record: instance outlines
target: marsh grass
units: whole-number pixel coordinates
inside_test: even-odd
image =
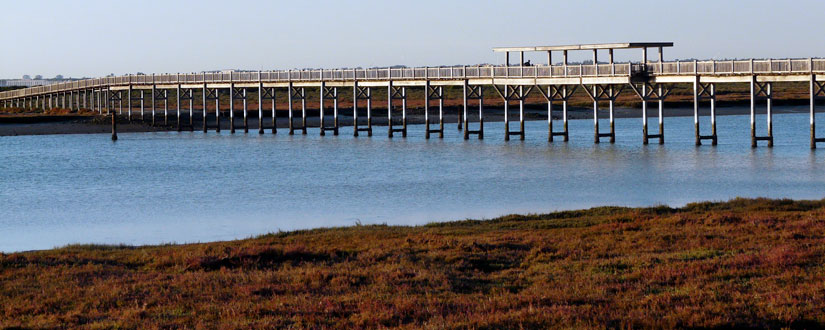
[[[645,328],[649,327],[710,328],[822,328],[825,320],[825,201],[738,199],[726,202],[693,203],[679,209],[662,206],[647,208],[604,207],[547,214],[511,215],[489,220],[467,220],[412,227],[372,225],[273,233],[243,240],[197,244],[132,247],[117,245],[74,245],[52,250],[0,255],[0,328],[190,328],[194,327],[239,328],[311,327],[354,328],[396,327],[401,328]]]

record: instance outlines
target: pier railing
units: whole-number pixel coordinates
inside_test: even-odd
[[[402,80],[419,80],[424,79],[441,80],[488,78],[567,78],[628,76],[640,73],[655,75],[691,75],[800,74],[825,71],[825,59],[768,59],[766,60],[694,61],[679,61],[667,62],[557,65],[517,66],[467,66],[411,68],[330,69],[247,72],[171,74],[130,75],[89,79],[28,88],[4,92],[0,92],[0,99],[6,99],[85,89],[130,85],[167,84],[238,83],[275,82]]]

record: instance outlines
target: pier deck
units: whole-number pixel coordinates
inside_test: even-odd
[[[664,144],[663,117],[663,104],[673,84],[694,84],[695,143],[700,146],[703,139],[716,144],[715,85],[730,83],[749,83],[751,100],[751,145],[756,148],[757,141],[767,141],[769,147],[773,145],[771,101],[773,83],[808,82],[810,87],[810,147],[814,148],[825,139],[816,137],[815,102],[825,98],[825,59],[761,59],[717,61],[663,61],[663,48],[673,46],[668,42],[646,42],[497,48],[492,50],[505,53],[505,64],[495,66],[463,66],[441,67],[298,70],[209,73],[131,75],[99,78],[0,92],[0,106],[33,109],[67,108],[72,109],[88,109],[102,113],[112,113],[115,105],[121,110],[125,101],[129,120],[138,103],[141,115],[145,110],[145,103],[149,100],[154,124],[156,106],[162,100],[164,112],[168,113],[169,91],[175,90],[177,122],[181,129],[181,111],[188,111],[190,119],[195,113],[195,103],[200,103],[199,114],[206,118],[206,103],[218,100],[222,90],[230,95],[229,115],[231,131],[235,131],[235,105],[240,100],[244,114],[243,129],[247,133],[247,89],[258,90],[258,115],[263,118],[265,100],[270,101],[273,123],[270,128],[275,132],[275,90],[286,89],[289,96],[290,134],[299,129],[306,135],[306,89],[316,89],[324,100],[332,100],[334,119],[332,127],[322,126],[321,134],[328,130],[338,134],[338,88],[352,88],[355,109],[359,106],[358,100],[367,100],[366,129],[358,127],[359,121],[355,112],[355,134],[362,130],[372,134],[371,113],[372,89],[386,87],[389,123],[388,135],[398,132],[406,136],[406,104],[408,87],[425,89],[427,123],[427,134],[440,131],[429,127],[429,102],[438,99],[439,123],[443,134],[443,86],[462,86],[464,91],[464,106],[459,115],[466,139],[472,133],[483,139],[483,98],[481,86],[493,86],[505,105],[505,140],[514,134],[524,139],[524,101],[531,92],[539,92],[548,102],[548,140],[553,142],[553,136],[563,136],[567,140],[567,102],[571,94],[579,90],[586,93],[594,102],[594,142],[599,143],[604,136],[615,142],[613,103],[621,92],[635,93],[643,102],[643,143],[654,137]],[[699,101],[711,100],[710,135],[700,135]],[[755,122],[756,102],[766,100],[767,127],[765,136],[757,135]],[[642,59],[637,62],[616,63],[613,59],[614,50],[642,49]],[[650,100],[658,103],[659,132],[651,135],[647,127],[647,104]],[[588,51],[593,53],[593,62],[578,64],[568,63],[568,51]],[[599,102],[608,102],[610,130],[606,133],[599,130]],[[477,100],[479,129],[467,130],[470,100]],[[524,61],[524,52],[546,52],[548,63],[529,65]],[[553,103],[562,103],[563,131],[553,131]],[[518,102],[520,130],[510,131],[510,102]],[[402,111],[401,128],[393,128],[392,110],[395,105],[399,99]],[[301,127],[294,126],[292,118],[294,102],[301,102]],[[648,48],[658,49],[658,60],[648,61]],[[519,65],[510,65],[510,53],[519,53]],[[552,52],[561,52],[563,59],[560,63],[553,63]],[[599,51],[608,52],[608,62],[599,62]],[[202,90],[200,102],[196,102],[193,90]],[[218,112],[215,127],[219,129],[221,117]],[[181,107],[181,100],[188,101],[188,107]],[[264,125],[262,119],[258,132],[263,133]],[[320,111],[323,117],[325,108],[322,100]],[[204,119],[204,131],[210,128]]]

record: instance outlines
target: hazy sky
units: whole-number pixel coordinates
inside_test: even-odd
[[[492,53],[491,47],[629,41],[674,41],[675,47],[664,52],[666,58],[825,57],[825,35],[822,28],[825,1],[782,1],[760,0],[738,1],[434,1],[425,0],[405,1],[311,1],[307,0],[277,1],[206,0],[196,1],[72,1],[0,0],[0,78],[18,78],[24,74],[36,75],[93,76],[132,73],[193,72],[231,68],[255,70],[302,68],[372,67],[401,64],[411,66],[490,63],[503,63],[503,55]],[[640,57],[639,50],[617,52],[617,60]],[[581,53],[570,60],[588,59],[592,54]]]

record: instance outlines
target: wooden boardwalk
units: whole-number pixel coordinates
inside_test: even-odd
[[[464,102],[460,117],[464,127],[464,139],[473,135],[484,138],[483,86],[493,86],[497,97],[504,99],[505,140],[515,135],[524,140],[524,100],[532,92],[541,94],[548,103],[548,141],[558,136],[568,139],[567,120],[567,103],[572,93],[584,92],[593,100],[594,122],[594,142],[599,143],[603,137],[615,142],[613,103],[621,93],[633,93],[643,101],[643,144],[653,138],[664,144],[663,103],[674,84],[693,84],[694,100],[695,144],[700,145],[705,139],[717,144],[715,100],[717,84],[750,83],[751,110],[750,114],[751,144],[755,148],[758,141],[767,141],[768,147],[773,145],[772,115],[771,106],[773,83],[808,82],[810,87],[810,147],[814,148],[825,139],[816,137],[815,101],[825,99],[825,59],[774,59],[719,61],[663,61],[663,48],[673,46],[668,42],[646,42],[553,46],[493,48],[497,52],[503,52],[506,59],[504,65],[405,68],[296,70],[214,73],[133,75],[99,78],[0,92],[0,106],[33,109],[65,108],[88,109],[102,113],[114,113],[110,109],[127,107],[126,115],[131,120],[136,108],[143,119],[148,102],[154,124],[158,102],[167,113],[170,91],[175,89],[177,126],[181,129],[181,115],[188,111],[190,118],[199,113],[203,118],[203,130],[220,129],[221,116],[217,113],[215,126],[207,124],[207,104],[214,101],[219,112],[219,94],[228,92],[230,131],[236,131],[235,111],[243,109],[243,130],[248,132],[247,90],[257,90],[259,132],[269,129],[276,133],[276,91],[284,91],[288,94],[289,134],[299,130],[306,135],[306,90],[311,89],[320,94],[320,134],[330,131],[338,135],[338,90],[344,88],[352,89],[354,108],[358,109],[359,101],[366,101],[367,117],[359,120],[357,111],[353,111],[356,137],[360,131],[372,136],[372,89],[386,87],[389,121],[387,133],[391,138],[395,132],[407,136],[406,105],[408,87],[424,89],[426,137],[433,133],[443,136],[443,86],[462,86]],[[765,100],[767,108],[767,125],[764,135],[757,134],[755,119],[757,101]],[[642,49],[642,59],[638,62],[613,62],[614,50]],[[710,133],[704,136],[700,131],[699,103],[710,100]],[[568,51],[587,51],[593,53],[593,61],[588,64],[570,64],[567,59]],[[658,133],[649,133],[647,103],[658,102]],[[547,63],[525,66],[524,52],[543,52],[547,54]],[[602,131],[599,127],[599,101],[608,103],[610,129]],[[553,130],[553,103],[561,104],[562,130]],[[510,126],[511,103],[519,103],[518,130]],[[438,100],[438,122],[436,128],[431,127],[430,104]],[[477,127],[470,130],[471,105],[477,108]],[[292,119],[295,101],[301,104],[301,121]],[[402,119],[392,119],[392,108],[400,103]],[[658,58],[654,61],[648,60],[648,49],[658,49]],[[510,53],[519,53],[518,65],[510,65]],[[264,114],[271,111],[272,122],[265,128]],[[552,58],[553,52],[562,54],[562,62],[554,63]],[[599,51],[608,55],[608,61],[599,61]],[[328,109],[332,111],[333,123],[327,123]],[[242,102],[241,109],[235,109],[236,102]],[[202,91],[196,101],[195,90]]]

